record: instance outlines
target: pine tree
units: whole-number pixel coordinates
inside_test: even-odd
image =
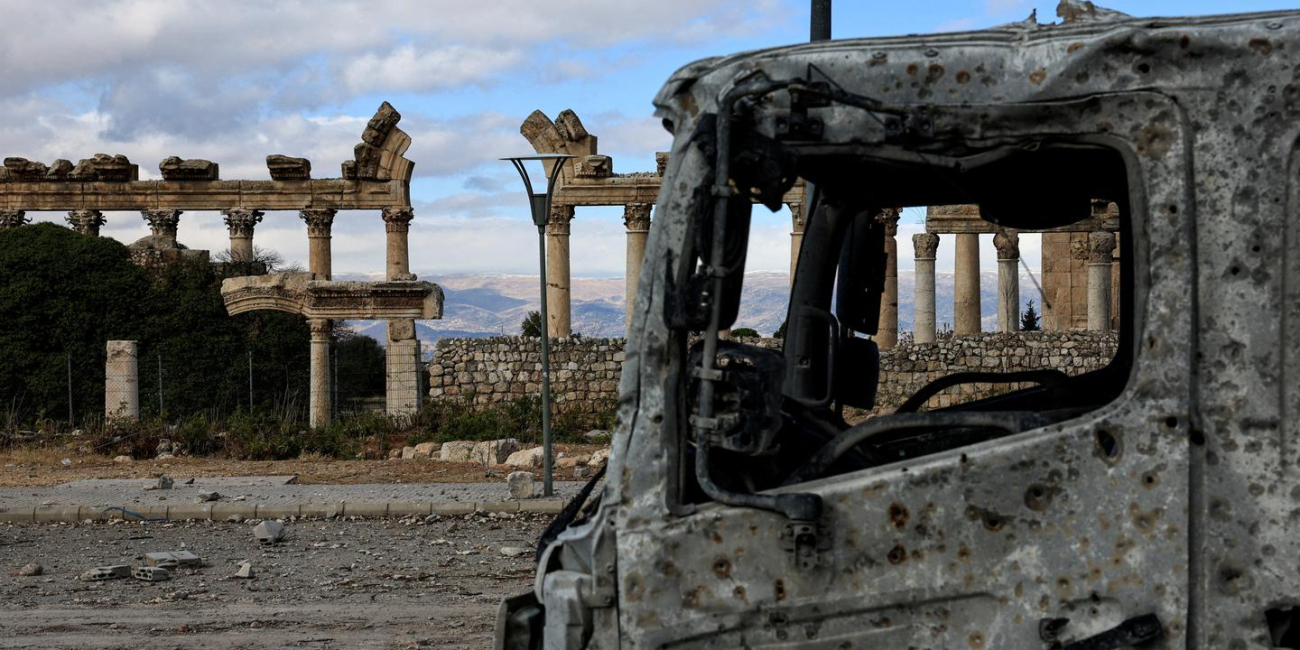
[[[521,333],[523,337],[540,338],[542,334],[542,325],[539,311],[530,311],[521,323]]]
[[[1026,309],[1021,317],[1020,326],[1021,331],[1041,331],[1040,316],[1036,310],[1033,300],[1027,300]]]

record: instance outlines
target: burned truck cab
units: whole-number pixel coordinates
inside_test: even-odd
[[[498,648],[1300,648],[1300,364],[1300,157],[1300,12],[1141,20],[1067,0],[1060,24],[1019,23],[979,32],[817,43],[700,61],[676,72],[654,101],[673,142],[632,314],[612,455],[600,487],[573,504],[541,548],[534,591],[502,603]],[[1117,224],[1120,265],[1115,353],[1109,362],[1086,372],[961,370],[919,387],[902,405],[881,410],[879,397],[889,387],[877,339],[887,262],[886,217],[899,207],[973,205],[990,233],[1053,232],[1091,218],[1105,205]],[[792,283],[784,346],[776,351],[726,339],[739,311],[753,211],[777,208],[796,182],[811,185],[804,237]],[[935,396],[970,384],[999,387],[973,398],[938,402]]]

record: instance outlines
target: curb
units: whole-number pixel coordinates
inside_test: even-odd
[[[559,499],[515,500],[471,502],[452,501],[434,502],[340,502],[332,504],[198,504],[167,506],[131,506],[124,509],[148,518],[161,518],[171,520],[208,520],[223,521],[236,514],[246,519],[276,519],[290,517],[332,517],[399,518],[436,514],[450,516],[471,514],[477,511],[516,513],[558,514],[566,503]],[[102,516],[111,506],[78,506],[62,505],[43,507],[0,507],[0,523],[80,522],[89,519],[122,519],[127,517],[120,508]]]

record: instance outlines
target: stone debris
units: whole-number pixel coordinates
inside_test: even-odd
[[[416,458],[431,458],[440,451],[441,444],[434,442],[423,442],[414,446],[414,454]]]
[[[273,154],[266,157],[266,163],[272,179],[277,181],[290,180],[310,180],[311,163],[307,158],[292,157],[279,154]]]
[[[401,451],[401,458],[404,460],[410,460],[415,458],[416,454],[416,448],[413,446],[405,446]]]
[[[244,579],[254,579],[255,574],[252,563],[248,561],[245,561],[240,563],[234,577]]]
[[[136,579],[144,581],[156,582],[170,580],[172,576],[170,571],[162,567],[146,566],[141,567],[136,567],[131,575]]]
[[[29,563],[20,568],[18,572],[18,576],[31,577],[43,575],[43,569],[42,565],[35,563]]]
[[[566,468],[572,468],[581,465],[588,465],[593,456],[589,454],[579,454],[571,455],[561,454],[561,457],[557,458],[555,462],[555,467]]]
[[[208,181],[219,180],[219,165],[211,161],[199,159],[182,159],[177,156],[170,156],[162,161],[159,166],[163,179],[167,181]]]
[[[129,456],[124,455],[120,455],[113,458],[113,463],[130,463],[134,460]]]
[[[507,557],[517,557],[528,554],[530,550],[526,548],[518,547],[511,547],[507,546],[500,549],[501,554]]]
[[[286,532],[285,526],[278,521],[268,520],[260,523],[254,529],[254,535],[258,542],[262,544],[276,544],[284,540]]]
[[[585,433],[583,437],[589,441],[596,443],[605,442],[611,439],[611,435],[609,431],[600,429],[594,429]]]
[[[237,514],[233,514],[227,517],[227,521],[233,523],[243,523],[245,519],[242,515]]]
[[[475,445],[473,441],[452,441],[442,445],[440,449],[440,459],[445,462],[469,462]]]
[[[201,559],[196,555],[188,551],[172,551],[170,552],[155,552],[146,554],[146,561],[149,565],[167,568],[171,568],[183,566],[188,567],[201,566]]]
[[[210,492],[200,492],[198,495],[199,502],[211,502],[220,500],[223,496],[215,491]]]
[[[574,468],[574,474],[575,478],[588,478],[591,474],[591,467],[587,465],[581,465]]]
[[[605,449],[598,450],[592,454],[587,464],[593,468],[598,467],[606,463],[610,455],[610,450],[607,448]]]
[[[168,476],[163,476],[158,479],[157,489],[162,490],[168,490],[173,489],[174,485],[174,479]]]
[[[543,466],[544,456],[544,449],[540,446],[514,452],[506,459],[505,464],[513,467],[526,468],[539,468]]]
[[[527,499],[534,497],[534,476],[533,472],[519,471],[508,473],[506,479],[511,498],[516,499]]]
[[[128,578],[132,576],[132,568],[128,565],[108,565],[94,568],[81,574],[80,579],[84,581],[102,581]]]
[[[521,446],[517,440],[512,438],[478,442],[472,447],[471,460],[485,466],[504,464],[511,454],[519,450]]]

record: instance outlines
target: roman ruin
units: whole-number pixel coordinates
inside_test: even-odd
[[[123,155],[98,154],[75,164],[60,159],[49,165],[15,157],[5,158],[0,171],[0,230],[28,224],[27,211],[67,211],[67,220],[79,233],[96,237],[105,221],[103,211],[139,211],[152,233],[129,247],[138,263],[162,263],[185,257],[207,258],[206,251],[190,251],[177,242],[177,227],[185,211],[220,210],[229,230],[232,261],[251,261],[255,228],[269,210],[296,210],[306,225],[309,242],[309,272],[238,277],[225,280],[221,290],[230,315],[261,309],[279,310],[304,316],[312,327],[310,422],[313,427],[328,424],[331,414],[328,365],[331,321],[342,319],[383,319],[388,321],[387,404],[389,415],[410,415],[420,408],[420,345],[415,333],[414,320],[441,318],[443,293],[435,284],[419,281],[409,271],[408,231],[414,214],[409,198],[413,163],[403,157],[412,139],[396,126],[402,116],[385,101],[367,125],[352,159],[341,164],[341,178],[312,179],[308,160],[276,154],[266,157],[271,180],[222,180],[218,163],[170,156],[159,165],[161,180],[139,180],[139,168]],[[330,233],[338,211],[379,211],[387,234],[387,278],[380,282],[339,282],[331,280]],[[111,388],[108,402],[130,403]],[[110,360],[127,354],[110,346]],[[107,403],[106,412],[118,407]]]

